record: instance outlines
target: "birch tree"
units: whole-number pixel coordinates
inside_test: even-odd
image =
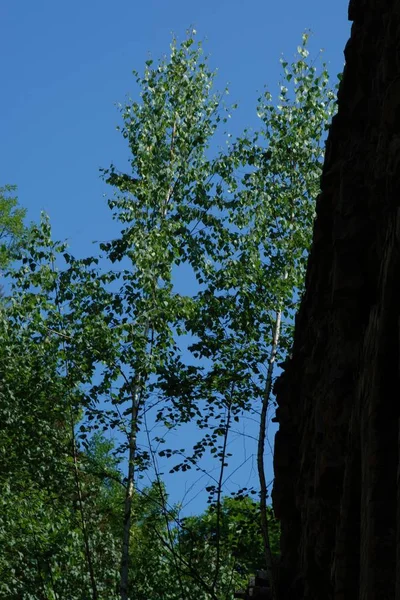
[[[324,151],[324,138],[335,108],[335,91],[330,85],[326,65],[315,66],[318,57],[311,62],[307,48],[308,35],[304,34],[295,59],[291,64],[282,59],[282,80],[277,102],[267,90],[258,100],[257,113],[261,126],[254,132],[247,131],[235,140],[226,156],[219,159],[214,170],[222,176],[218,185],[223,192],[222,210],[214,213],[219,225],[201,233],[208,241],[203,267],[197,276],[203,288],[195,298],[195,309],[185,325],[197,341],[189,348],[196,359],[206,362],[196,369],[180,363],[170,367],[177,404],[182,400],[182,381],[186,397],[190,396],[192,413],[201,412],[200,427],[206,425],[206,433],[197,442],[191,455],[175,466],[177,470],[196,463],[210,451],[220,462],[221,476],[209,489],[211,500],[215,502],[218,516],[221,504],[221,489],[226,478],[223,472],[230,459],[225,445],[229,428],[251,413],[258,421],[259,428],[256,452],[260,491],[260,524],[264,542],[264,564],[273,588],[273,560],[269,541],[267,511],[267,483],[265,475],[265,449],[268,411],[273,408],[271,404],[276,363],[287,357],[292,341],[293,322],[303,288]]]
[[[214,75],[192,31],[180,45],[174,39],[169,56],[158,62],[147,60],[143,75],[136,73],[137,97],[121,106],[121,133],[129,148],[129,168],[111,164],[102,174],[115,193],[107,201],[121,232],[100,244],[98,255],[77,260],[64,244],[52,243],[48,220],[32,231],[18,268],[9,274],[15,281],[8,308],[9,321],[0,322],[11,341],[14,371],[9,369],[6,392],[16,394],[17,415],[3,401],[0,410],[11,425],[0,450],[5,454],[7,440],[12,438],[16,448],[27,438],[18,439],[16,421],[27,393],[33,410],[27,422],[45,430],[41,440],[29,432],[39,444],[28,448],[26,460],[39,448],[38,464],[44,461],[47,438],[54,439],[58,449],[54,461],[54,490],[64,474],[71,501],[67,511],[62,504],[63,524],[59,531],[71,533],[67,551],[60,541],[60,554],[70,568],[69,580],[59,565],[45,572],[40,564],[34,577],[40,594],[83,595],[92,598],[139,598],[138,569],[143,556],[134,553],[138,523],[135,512],[145,473],[153,478],[164,526],[159,542],[168,557],[168,571],[177,583],[177,598],[191,598],[190,580],[195,582],[196,596],[216,600],[233,597],[233,578],[223,564],[229,554],[226,543],[226,483],[229,477],[230,441],[234,427],[250,414],[259,421],[257,460],[260,486],[259,523],[263,538],[264,562],[274,589],[273,564],[267,514],[267,487],[264,464],[267,416],[271,403],[275,366],[290,350],[293,320],[302,288],[322,162],[324,133],[334,109],[334,97],[324,65],[319,71],[308,59],[306,34],[293,63],[282,62],[283,78],[277,103],[268,91],[258,99],[259,130],[245,132],[222,150],[216,147],[216,133],[223,139],[231,111],[223,105],[224,93],[213,93]],[[179,538],[167,507],[157,458],[169,458],[171,472],[203,471],[202,459],[215,457],[219,471],[207,487],[213,536],[209,569],[200,573],[179,549]],[[104,431],[116,435],[115,456],[127,466],[118,483],[124,501],[121,524],[107,554],[107,569],[100,561],[101,542],[92,513],[93,501],[84,494],[94,488],[86,468],[94,433]],[[167,447],[167,432],[194,422],[199,433],[191,448]],[[183,267],[195,283],[180,294],[176,288],[176,275]],[[29,392],[38,371],[43,398],[36,408]],[[148,421],[164,427],[165,434],[151,435]],[[16,348],[20,337],[29,360],[23,361]],[[10,351],[6,343],[0,357],[5,362]],[[183,336],[190,340],[188,349],[184,349]],[[60,415],[61,431],[54,425]]]

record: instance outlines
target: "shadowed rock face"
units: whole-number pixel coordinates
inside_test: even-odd
[[[279,568],[279,600],[400,600],[400,505],[398,460],[400,399],[399,369],[400,265],[400,0],[355,0],[350,3],[349,16],[353,23],[351,36],[345,50],[346,66],[339,94],[339,107],[329,135],[306,283],[306,292],[297,318],[293,354],[276,386],[279,428],[275,441],[273,507],[282,527],[282,559]]]

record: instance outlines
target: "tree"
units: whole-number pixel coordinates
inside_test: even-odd
[[[45,563],[49,577],[54,575],[48,561],[50,546],[63,532],[68,521],[65,505],[61,500],[61,489],[70,481],[66,461],[69,439],[63,424],[65,417],[63,382],[58,373],[58,346],[48,336],[42,325],[43,316],[49,308],[47,297],[53,279],[48,267],[49,254],[43,253],[44,268],[37,270],[29,248],[37,255],[44,250],[39,243],[40,233],[43,243],[46,232],[33,229],[26,249],[20,248],[22,262],[9,270],[10,292],[4,299],[4,309],[0,315],[1,338],[0,351],[1,378],[0,413],[2,424],[0,439],[2,495],[0,517],[0,550],[1,592],[11,598],[26,598],[36,589],[44,593],[43,568]]]
[[[222,96],[211,93],[214,76],[191,34],[179,45],[173,40],[170,58],[159,62],[147,61],[143,76],[135,75],[141,98],[122,107],[122,135],[129,144],[131,173],[120,173],[114,165],[102,173],[115,192],[108,205],[122,228],[116,239],[100,244],[101,255],[76,260],[64,244],[52,241],[48,219],[33,227],[9,272],[11,287],[3,329],[2,361],[5,372],[1,409],[6,424],[0,448],[12,447],[5,472],[6,496],[3,538],[9,529],[18,540],[16,556],[6,543],[0,563],[5,575],[5,591],[15,590],[15,596],[115,598],[225,598],[262,559],[271,576],[275,547],[272,542],[263,468],[265,431],[275,360],[284,358],[290,347],[293,316],[302,284],[322,157],[321,140],[334,104],[325,69],[319,76],[307,62],[306,35],[293,65],[283,64],[285,82],[277,108],[267,93],[259,99],[260,131],[239,137],[224,151],[213,152],[213,135],[228,122],[229,111],[223,107]],[[251,410],[260,418],[258,461],[261,487],[260,506],[249,499],[224,500],[232,426]],[[173,472],[201,469],[201,460],[208,452],[218,460],[219,472],[208,487],[210,507],[202,517],[180,524],[176,507],[169,507],[158,464],[158,457],[177,458]],[[167,448],[167,434],[152,436],[153,425],[163,425],[165,432],[194,421],[201,432],[192,449]],[[183,265],[191,270],[197,282],[197,289],[182,295],[174,287],[174,273]],[[263,559],[260,554],[260,536],[249,551],[250,538],[240,546],[239,525],[254,533],[259,518],[263,535]],[[113,449],[98,433],[115,431],[117,443]],[[23,514],[14,500],[27,504],[23,490],[29,490],[30,505]],[[184,353],[179,338],[191,335],[189,355]],[[153,485],[143,488],[140,483],[144,473],[153,477]],[[117,465],[122,458],[128,463],[125,478]],[[29,569],[22,570],[24,554],[30,556]],[[28,475],[34,467],[39,477]],[[293,81],[294,97],[288,93]]]
[[[4,269],[9,264],[13,250],[16,248],[25,230],[23,220],[26,214],[26,210],[18,206],[18,202],[15,196],[16,186],[8,185],[0,187],[0,269]]]
[[[246,585],[249,579],[260,567],[263,563],[263,539],[261,534],[260,505],[248,496],[238,496],[231,498],[225,496],[221,502],[219,529],[217,525],[218,516],[216,504],[211,504],[205,512],[201,515],[186,518],[182,522],[182,527],[179,533],[179,549],[190,561],[193,568],[198,572],[202,574],[203,578],[211,584],[214,572],[211,566],[216,563],[218,542],[220,546],[220,560],[222,564],[218,574],[218,581],[215,587],[218,591],[217,596],[223,598],[233,598],[235,591]],[[273,516],[272,510],[268,507],[268,519],[270,527],[270,541],[273,555],[276,559],[279,555],[279,525]],[[192,591],[194,598],[207,598],[202,589],[196,586]]]
[[[173,41],[170,59],[155,66],[149,59],[143,76],[136,75],[142,101],[121,106],[124,123],[122,133],[131,151],[131,174],[119,173],[114,165],[103,172],[107,182],[117,190],[114,198],[108,201],[114,217],[124,227],[117,238],[100,246],[108,260],[122,268],[99,271],[95,257],[77,261],[68,255],[69,266],[61,285],[69,310],[66,350],[71,364],[80,356],[79,364],[85,361],[88,375],[96,371],[101,380],[86,390],[84,436],[93,427],[116,427],[126,438],[119,451],[128,451],[128,464],[120,580],[121,600],[128,598],[131,564],[130,541],[135,483],[142,469],[157,469],[152,440],[148,438],[145,450],[138,437],[146,435],[146,420],[155,412],[155,420],[170,429],[194,419],[205,433],[189,455],[182,449],[162,448],[161,456],[183,456],[183,461],[173,467],[174,472],[197,468],[200,460],[208,451],[220,461],[220,473],[210,491],[216,504],[216,532],[221,526],[223,485],[229,456],[228,439],[232,424],[257,404],[261,411],[258,459],[266,567],[272,580],[272,558],[268,540],[265,479],[263,462],[266,416],[270,398],[275,359],[284,359],[290,345],[293,317],[302,283],[323,154],[321,142],[333,109],[334,94],[329,89],[326,69],[317,75],[315,66],[307,64],[307,34],[291,67],[283,63],[285,82],[276,108],[268,92],[259,99],[258,113],[263,126],[252,137],[247,131],[228,150],[210,158],[211,140],[218,126],[227,122],[229,113],[221,109],[220,97],[211,94],[213,77],[201,55],[201,49],[190,36],[179,46]],[[183,264],[191,269],[197,280],[199,292],[185,296],[174,291],[173,270]],[[205,590],[214,599],[221,566],[221,550],[217,537],[215,569],[211,588]],[[186,360],[178,343],[179,335],[188,333],[197,340],[189,347],[193,358]],[[109,410],[93,408],[100,398],[111,403]],[[164,437],[157,435],[156,444],[165,444]],[[290,97],[288,86],[292,80],[294,96]]]
[[[211,221],[210,203],[219,199],[210,195],[214,164],[206,158],[209,141],[221,119],[218,111],[219,99],[211,94],[213,75],[201,59],[201,46],[194,47],[194,41],[190,36],[179,46],[173,41],[169,63],[163,60],[156,68],[148,60],[144,76],[136,79],[142,90],[140,104],[133,102],[122,109],[125,125],[122,131],[130,146],[132,175],[119,174],[113,165],[105,174],[107,181],[120,192],[109,203],[117,220],[126,225],[120,237],[101,247],[111,261],[130,260],[131,266],[123,271],[123,285],[107,307],[107,317],[119,331],[120,349],[116,365],[112,364],[112,378],[123,377],[123,382],[113,400],[119,407],[129,402],[123,413],[129,419],[116,419],[118,426],[127,435],[128,469],[121,568],[121,600],[127,600],[131,515],[137,464],[149,459],[149,454],[139,452],[137,439],[139,428],[151,396],[164,394],[165,369],[173,356],[180,356],[174,333],[183,331],[182,324],[192,310],[192,298],[173,293],[172,269],[183,261],[189,261],[194,271],[199,271],[204,258],[203,243],[192,230],[194,222],[199,227],[203,220]],[[172,411],[178,410],[184,420],[185,405],[170,407]]]
[[[214,170],[222,179],[216,186],[224,199],[218,204],[213,201],[211,222],[202,223],[203,257],[196,275],[203,288],[194,298],[194,309],[186,321],[185,327],[196,339],[189,349],[203,363],[197,367],[171,358],[168,373],[169,393],[173,392],[175,405],[187,407],[189,397],[191,413],[197,417],[200,427],[207,425],[207,432],[195,446],[193,454],[176,467],[185,469],[209,451],[221,462],[220,476],[210,490],[219,510],[224,474],[228,461],[227,440],[232,424],[250,411],[259,418],[259,429],[257,459],[260,484],[261,513],[264,544],[264,562],[273,585],[273,560],[269,541],[267,511],[267,488],[264,470],[264,457],[267,413],[270,406],[275,363],[285,359],[291,346],[294,317],[302,291],[314,217],[314,209],[322,166],[324,136],[334,110],[335,93],[330,88],[326,66],[319,74],[313,63],[307,63],[307,48],[308,34],[304,34],[297,58],[292,64],[282,60],[284,83],[280,86],[279,105],[274,105],[269,91],[259,98],[257,112],[261,122],[260,130],[251,135],[247,131],[232,144],[229,153],[216,161]]]
[[[39,226],[33,226],[15,256],[15,261],[6,274],[10,283],[9,295],[5,297],[0,322],[1,331],[0,358],[2,381],[0,396],[0,414],[3,425],[0,434],[0,449],[2,468],[0,476],[3,491],[0,515],[0,591],[11,598],[48,598],[68,597],[72,600],[97,594],[101,597],[112,598],[108,582],[109,572],[106,559],[113,547],[108,531],[99,531],[98,522],[90,511],[89,497],[98,491],[85,469],[74,431],[82,413],[81,392],[80,387],[85,380],[80,369],[69,369],[64,344],[64,321],[58,295],[60,274],[55,265],[65,245],[52,242],[49,222],[44,218]]]

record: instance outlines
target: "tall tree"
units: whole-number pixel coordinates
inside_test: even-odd
[[[282,359],[290,347],[292,319],[302,282],[320,170],[322,136],[333,107],[325,69],[319,74],[307,63],[306,36],[292,67],[284,63],[284,78],[278,107],[267,93],[259,101],[260,132],[246,132],[224,151],[215,151],[213,136],[230,118],[221,96],[212,92],[214,76],[203,57],[191,34],[180,45],[173,40],[170,57],[155,64],[149,59],[143,76],[136,75],[141,99],[122,106],[123,134],[131,152],[129,174],[119,172],[113,164],[103,175],[116,192],[109,205],[122,230],[116,238],[99,246],[103,255],[76,260],[63,244],[53,243],[47,219],[32,230],[19,254],[20,262],[10,272],[12,286],[3,327],[5,340],[1,358],[6,374],[1,410],[7,425],[0,445],[3,454],[7,445],[13,447],[6,482],[9,487],[4,535],[7,529],[28,531],[17,547],[29,549],[30,569],[23,573],[22,562],[7,571],[12,549],[0,564],[7,576],[7,594],[14,578],[19,582],[15,593],[54,597],[127,598],[149,595],[149,585],[138,575],[146,560],[142,546],[158,556],[153,568],[176,579],[179,597],[199,596],[219,600],[232,591],[234,557],[226,523],[236,512],[224,497],[232,426],[251,410],[260,418],[258,459],[261,487],[261,516],[265,562],[272,578],[272,552],[268,527],[263,456],[266,416],[270,398],[275,358]],[[210,540],[193,554],[187,536],[180,535],[173,508],[169,510],[157,463],[158,456],[179,458],[170,470],[183,472],[197,467],[208,452],[219,461],[217,475],[208,489],[213,508],[204,517],[209,526]],[[195,421],[201,432],[192,449],[167,448],[166,435],[150,436],[151,424],[164,425],[165,431]],[[112,430],[116,433],[115,455],[126,460],[127,472],[123,478],[95,433]],[[185,295],[176,292],[173,275],[183,266],[192,273],[197,284]],[[145,517],[139,508],[140,478],[145,471],[155,479]],[[26,488],[35,501],[24,514],[11,502]],[[180,343],[182,334],[193,338],[188,353]],[[174,597],[171,585],[159,597]],[[28,475],[33,467],[41,473],[37,480]],[[210,572],[204,572],[206,557],[210,557]],[[294,97],[288,93],[292,81]]]
[[[104,365],[101,385],[93,385],[87,396],[94,402],[107,396],[115,408],[94,412],[88,403],[88,417],[116,427],[127,437],[121,449],[129,453],[121,566],[121,600],[126,600],[129,581],[131,515],[136,473],[155,464],[151,441],[144,451],[138,437],[144,433],[145,420],[155,411],[155,420],[171,428],[194,419],[205,432],[190,454],[174,449],[162,449],[163,456],[184,455],[183,461],[173,467],[176,472],[198,466],[199,459],[208,451],[220,461],[220,471],[210,492],[216,502],[216,526],[218,531],[222,520],[221,505],[229,455],[228,444],[232,423],[239,420],[244,411],[257,410],[260,416],[258,459],[266,566],[272,581],[272,558],[268,540],[264,462],[265,429],[275,360],[284,358],[290,346],[292,321],[302,284],[323,155],[322,140],[334,106],[334,93],[329,88],[327,72],[307,63],[307,34],[292,65],[283,62],[284,78],[277,107],[268,92],[259,101],[260,132],[240,136],[227,152],[212,153],[211,143],[218,126],[227,122],[228,112],[221,109],[221,97],[212,94],[213,75],[191,35],[179,46],[173,41],[170,59],[156,65],[149,59],[143,76],[136,75],[142,101],[129,103],[121,109],[124,121],[122,133],[131,150],[131,174],[120,173],[114,166],[104,172],[107,182],[116,188],[116,196],[108,202],[116,220],[124,225],[119,237],[100,246],[108,259],[124,268],[101,274],[90,266],[79,276],[78,261],[71,262],[70,276],[81,278],[81,286],[68,284],[69,294],[72,287],[77,291],[70,302],[70,310],[78,324],[71,321],[69,339],[92,339],[89,361]],[[197,281],[198,293],[177,294],[173,285],[173,273],[182,263],[191,269]],[[192,359],[185,358],[176,336],[189,333],[197,340],[191,346]],[[217,555],[210,595],[216,597],[221,555],[217,534]],[[87,294],[90,279],[90,301],[84,301],[82,293]],[[71,357],[76,353],[75,341],[70,343]]]
[[[264,464],[267,413],[270,406],[276,360],[284,360],[291,346],[294,315],[303,289],[306,261],[309,248],[324,151],[324,136],[335,108],[335,93],[330,87],[325,64],[319,72],[314,62],[308,60],[308,35],[304,34],[296,59],[290,64],[282,59],[283,76],[278,103],[274,103],[268,91],[259,98],[257,110],[261,125],[253,135],[247,132],[233,143],[227,155],[219,157],[213,169],[221,178],[217,185],[224,199],[218,204],[212,201],[210,205],[210,221],[202,224],[200,235],[204,241],[202,261],[196,275],[203,288],[194,298],[194,308],[186,322],[186,328],[196,340],[189,349],[195,358],[202,361],[200,367],[170,359],[168,374],[169,390],[173,392],[176,405],[190,410],[206,433],[196,444],[192,455],[175,467],[185,469],[209,451],[220,461],[220,476],[210,488],[219,515],[223,482],[228,461],[227,438],[232,424],[251,411],[259,421],[257,461],[260,484],[261,521],[264,543],[264,562],[273,586],[273,559],[269,542],[267,512],[267,487]]]
[[[208,181],[212,172],[206,153],[209,141],[216,128],[218,120],[218,99],[210,94],[213,76],[201,58],[201,47],[195,47],[193,38],[189,37],[179,46],[173,42],[169,61],[163,61],[153,68],[152,61],[147,61],[144,77],[137,76],[137,82],[142,89],[140,104],[133,102],[122,109],[124,121],[123,135],[128,141],[131,152],[131,175],[118,174],[113,166],[106,173],[108,182],[118,188],[119,194],[109,203],[115,218],[126,225],[119,238],[102,246],[111,261],[130,260],[131,266],[124,270],[124,283],[113,305],[113,319],[117,321],[121,303],[124,308],[122,313],[129,316],[127,323],[121,323],[127,337],[127,350],[119,358],[119,371],[124,379],[118,395],[118,404],[129,402],[129,407],[125,412],[129,421],[123,424],[127,435],[128,469],[121,568],[121,600],[127,600],[132,503],[134,494],[135,470],[139,454],[137,438],[141,419],[151,396],[158,388],[159,375],[172,356],[179,356],[179,350],[174,339],[174,328],[190,309],[190,301],[173,292],[172,275],[173,267],[185,258],[187,245],[193,245],[194,236],[189,228],[195,219],[200,221],[205,210],[197,198],[207,193]],[[196,263],[203,257],[199,253]]]
[[[20,207],[15,193],[17,188],[12,185],[6,185],[0,188],[0,269],[4,269],[10,262],[12,253],[15,249],[20,241],[25,229],[23,220],[27,211]]]

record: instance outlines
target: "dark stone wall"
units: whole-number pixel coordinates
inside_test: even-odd
[[[297,319],[292,357],[276,385],[279,428],[275,441],[273,507],[282,527],[281,560],[278,570],[279,600],[400,600],[400,479],[399,460],[400,371],[399,340],[400,314],[400,0],[351,0],[348,17],[353,21],[351,36],[345,50],[346,65],[338,100],[338,115],[334,118],[328,139],[312,247],[309,260],[305,293]]]

